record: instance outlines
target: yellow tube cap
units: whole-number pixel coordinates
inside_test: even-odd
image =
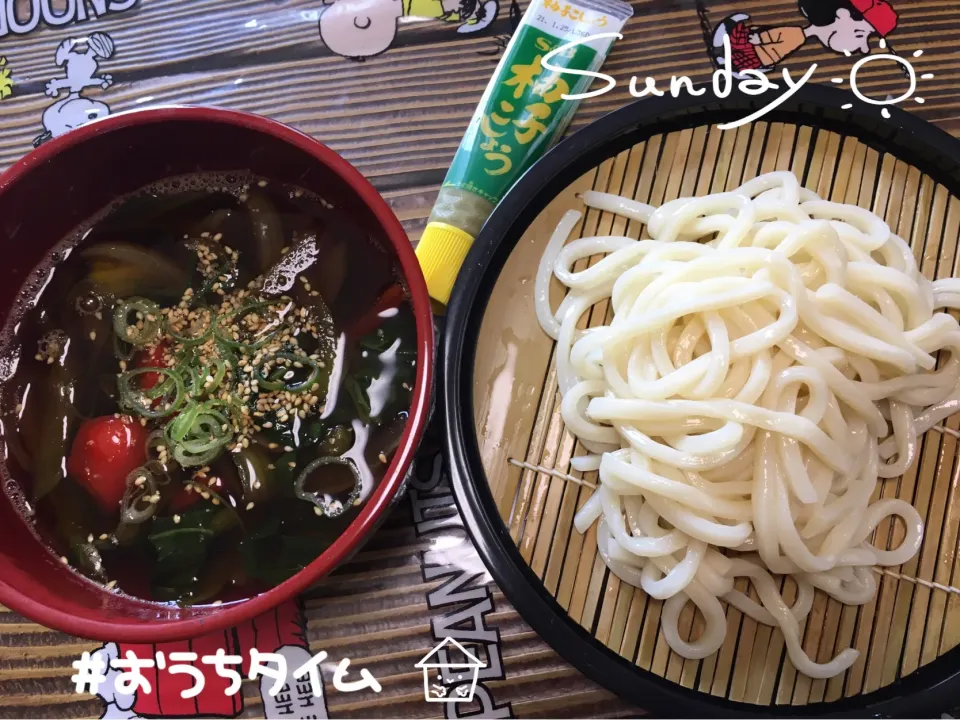
[[[445,305],[447,304],[456,278],[475,238],[459,228],[441,222],[430,222],[426,227],[416,248],[416,253],[422,269],[430,296]]]

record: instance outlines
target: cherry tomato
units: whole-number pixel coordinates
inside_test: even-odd
[[[149,432],[136,421],[124,416],[118,418],[112,415],[84,421],[75,436],[67,463],[67,473],[86,489],[106,513],[116,512],[125,490],[125,480],[130,473],[145,462],[145,443]]]
[[[212,486],[209,479],[200,479],[196,480],[192,490],[188,492],[185,486],[180,487],[171,498],[166,507],[166,511],[176,513],[182,512],[190,508],[201,499],[201,493],[203,488],[208,488],[222,497],[225,497],[225,484],[222,479],[218,477],[214,477]]]
[[[351,328],[348,334],[354,337],[361,337],[375,330],[383,321],[381,314],[398,306],[404,301],[404,289],[398,284],[393,284],[383,292],[372,309],[356,321]]]
[[[166,343],[161,343],[150,350],[144,350],[138,353],[135,360],[136,367],[140,368],[147,367],[166,367],[163,359],[167,349]],[[162,377],[160,373],[151,372],[140,375],[140,385],[141,389],[146,390],[152,389],[161,381]]]
[[[174,494],[167,505],[167,511],[175,513],[183,512],[192,506],[201,498],[195,489],[188,492],[186,486],[182,486]]]

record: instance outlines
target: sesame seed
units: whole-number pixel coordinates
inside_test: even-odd
[[[134,484],[137,488],[143,485],[146,481],[146,477],[142,476],[140,476],[135,479]]]
[[[295,449],[291,446],[288,445],[283,448],[285,452],[293,452],[294,450]]]
[[[295,468],[297,463],[292,461],[288,463],[288,464],[290,468]]]
[[[111,590],[115,588],[118,581],[114,580],[110,580],[105,586],[106,589]]]
[[[179,524],[181,519],[181,517],[179,514],[175,514],[172,519],[175,524]]]
[[[381,463],[385,464],[387,463],[387,459],[386,455],[382,452],[380,452],[378,456],[379,459]]]
[[[93,534],[89,534],[87,537],[87,542],[89,543],[93,543],[94,539],[94,538]]]
[[[314,506],[314,512],[317,516],[321,516],[324,514],[323,513],[322,509],[318,506]]]
[[[104,533],[99,536],[99,540],[104,541],[106,541],[109,537],[109,535],[105,533]]]
[[[276,469],[275,468],[275,465],[271,463],[267,465],[267,469],[272,470]]]
[[[90,340],[92,340],[92,341],[96,339],[96,332],[95,330],[91,330],[89,334]]]
[[[223,600],[217,600],[213,602],[210,604],[213,606],[218,606],[222,605]]]
[[[249,511],[253,509],[255,505],[255,503],[253,502],[249,502],[246,506],[246,510]]]
[[[65,556],[61,556],[60,559],[61,563],[65,565],[69,564],[69,561],[67,557]]]

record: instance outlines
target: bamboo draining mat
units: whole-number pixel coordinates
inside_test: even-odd
[[[511,29],[508,0],[502,0],[498,19],[482,34],[458,35],[454,26],[434,21],[403,23],[393,48],[360,64],[331,54],[318,38],[317,13],[323,0],[141,0],[136,8],[73,26],[39,28],[26,36],[0,38],[0,49],[15,82],[12,96],[0,101],[0,169],[29,151],[41,131],[41,112],[54,101],[43,93],[48,79],[64,76],[54,62],[55,47],[65,38],[107,31],[115,41],[117,53],[100,67],[116,82],[108,89],[90,88],[83,94],[108,103],[114,112],[164,103],[208,104],[260,113],[292,125],[324,141],[357,166],[387,198],[414,242],[419,238],[442,178]],[[437,583],[424,581],[419,563],[427,541],[416,534],[411,503],[405,500],[372,542],[307,600],[311,649],[349,655],[357,666],[367,665],[379,679],[390,677],[379,705],[331,692],[329,706],[331,717],[437,716],[441,711],[422,702],[420,679],[412,675],[412,664],[435,643],[429,626],[440,611],[428,608],[425,597]],[[491,682],[497,703],[509,703],[516,716],[581,717],[637,714],[569,668],[526,626],[496,588],[492,588],[494,609],[485,620],[500,632],[506,679]],[[603,69],[620,81],[616,90],[583,103],[572,128],[580,127],[630,100],[625,87],[631,75],[656,77],[661,88],[673,73],[704,81],[711,72],[693,0],[634,0],[635,13]],[[0,612],[0,717],[96,717],[101,703],[74,695],[69,680],[71,662],[96,644],[44,629],[10,612]],[[960,62],[960,7],[935,0],[893,0],[902,18],[891,40],[902,55],[921,47],[927,52],[917,68],[937,76],[919,86],[926,103],[909,109],[960,136],[960,95],[956,91]],[[740,2],[705,2],[713,23],[734,12],[746,12],[763,25],[797,24],[801,19],[794,0],[744,0]],[[818,61],[817,82],[848,74],[850,61],[809,45],[786,63],[796,74]],[[636,623],[626,626],[633,597],[618,591],[599,611],[611,638],[638,637]],[[903,77],[879,64],[861,73],[861,84],[872,96],[903,91]],[[544,557],[552,579],[577,606],[587,607],[587,598]],[[247,686],[244,716],[262,716],[259,693]],[[916,599],[943,610],[947,598],[919,592]],[[943,577],[950,573],[928,552],[920,559]],[[23,18],[31,0],[8,0]],[[937,650],[921,642],[921,661]],[[438,509],[455,515],[451,497]],[[69,0],[51,0],[58,12]],[[578,540],[571,538],[569,551],[579,552]],[[726,677],[722,668],[714,671],[719,683]],[[583,565],[588,578],[594,565]]]
[[[562,214],[571,207],[584,209],[573,195],[587,188],[628,196],[656,206],[671,199],[731,190],[761,173],[788,169],[822,197],[871,209],[911,244],[923,272],[930,278],[960,276],[960,200],[907,163],[869,148],[856,139],[805,126],[760,122],[730,131],[704,126],[654,137],[606,161],[561,193],[528,228],[499,278],[483,322],[477,354],[474,399],[485,469],[502,517],[522,555],[567,613],[606,645],[640,667],[693,689],[737,701],[764,704],[802,704],[866,693],[893,682],[960,644],[960,596],[888,576],[881,577],[876,600],[862,607],[846,607],[818,592],[802,638],[806,652],[824,662],[851,645],[862,652],[859,661],[843,675],[824,682],[799,675],[786,657],[781,633],[727,608],[727,641],[717,654],[701,662],[683,659],[670,650],[659,631],[661,605],[608,572],[596,552],[595,526],[583,537],[572,526],[574,513],[593,492],[590,487],[516,465],[512,460],[568,474],[571,457],[584,453],[560,420],[552,341],[539,330],[533,308],[533,278],[540,253]],[[927,525],[919,557],[894,572],[947,586],[960,583],[957,439],[933,430],[925,436],[917,461],[904,477],[882,485],[883,497],[900,496],[916,506]],[[575,234],[641,236],[642,226],[611,214],[589,210]],[[699,612],[689,603],[681,615],[680,632],[696,638],[703,626]],[[902,527],[887,521],[877,529],[878,544],[899,545]],[[496,400],[498,384],[527,399],[504,411]],[[609,307],[604,301],[582,323],[583,328],[610,321]],[[510,347],[524,360],[507,368],[501,358]],[[785,601],[792,603],[796,588],[787,580]],[[960,429],[959,415],[946,421],[949,429]],[[596,473],[587,473],[583,480],[596,484]],[[561,298],[556,280],[554,308]]]

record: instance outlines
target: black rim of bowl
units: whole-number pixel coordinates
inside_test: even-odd
[[[704,96],[646,98],[606,115],[557,145],[520,178],[484,225],[460,272],[449,306],[440,357],[440,394],[454,493],[467,529],[495,580],[525,621],[566,660],[590,678],[639,708],[667,716],[927,716],[949,710],[960,699],[960,647],[954,648],[927,665],[885,687],[864,695],[800,706],[758,705],[733,701],[689,689],[643,669],[604,646],[566,613],[522,558],[498,512],[483,470],[474,427],[473,374],[478,336],[489,298],[509,255],[527,227],[559,192],[603,161],[652,136],[703,125],[732,122],[770,104],[781,93],[774,91],[758,96],[735,95],[721,100],[708,89]],[[895,107],[889,107],[891,118],[883,119],[877,107],[857,102],[861,109],[843,109],[853,98],[851,93],[825,86],[805,85],[762,120],[814,127],[854,137],[877,150],[894,155],[930,176],[953,194],[960,197],[960,141],[931,124]]]

